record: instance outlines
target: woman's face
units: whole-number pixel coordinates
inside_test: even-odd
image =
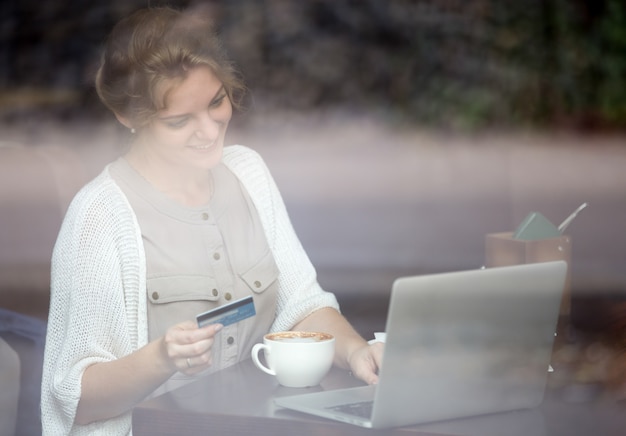
[[[142,147],[144,155],[160,164],[173,165],[180,169],[208,169],[218,164],[222,156],[225,134],[232,115],[232,105],[222,84],[208,67],[195,67],[189,71],[187,77],[180,81],[172,81],[166,84],[166,108],[157,112],[155,119],[139,132],[136,144]]]

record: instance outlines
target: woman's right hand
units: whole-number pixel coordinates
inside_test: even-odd
[[[214,336],[224,327],[220,324],[213,324],[199,329],[197,325],[194,321],[187,321],[171,327],[167,330],[163,338],[163,355],[171,369],[189,375],[193,375],[201,372],[211,366],[212,362],[212,348],[214,341]]]
[[[114,360],[94,364],[86,368],[82,378],[82,391],[75,418],[76,424],[86,424],[116,416],[127,411],[153,391],[177,371],[190,375],[194,375],[208,368],[212,362],[212,349],[215,334],[221,330],[223,326],[217,323],[199,329],[194,321],[188,321],[176,325],[168,329],[163,337],[149,343],[135,352]]]

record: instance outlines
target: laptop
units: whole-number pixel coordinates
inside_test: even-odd
[[[399,278],[394,281],[387,318],[385,351],[377,385],[308,393],[274,398],[277,406],[369,428],[389,428],[536,407],[542,402],[550,363],[567,266],[564,261],[549,262]]]

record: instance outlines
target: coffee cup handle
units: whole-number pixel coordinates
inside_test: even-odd
[[[260,362],[258,354],[262,349],[266,350],[270,350],[268,346],[262,343],[259,343],[254,345],[251,351],[251,356],[254,363],[258,368],[268,374],[275,376],[276,372],[267,367]]]

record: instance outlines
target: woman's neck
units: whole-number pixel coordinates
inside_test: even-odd
[[[170,163],[164,162],[141,153],[135,152],[131,149],[125,157],[129,163],[144,179],[158,190],[173,200],[186,206],[200,206],[208,204],[213,194],[213,179],[210,171],[203,169],[191,169],[187,167],[180,167]]]

